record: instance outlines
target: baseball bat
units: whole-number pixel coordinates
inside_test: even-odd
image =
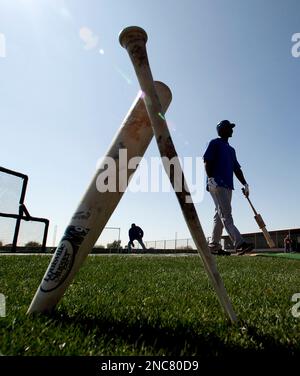
[[[245,191],[243,187],[242,189],[243,193],[246,198],[248,201],[255,215],[254,217],[258,225],[258,226],[262,231],[267,243],[270,248],[275,248],[275,244],[269,233],[266,228],[266,224],[265,224],[263,219],[261,215],[259,214],[258,214],[251,201],[249,198],[249,196],[245,194]]]
[[[59,301],[87,256],[90,252],[121,198],[127,186],[137,167],[129,170],[128,163],[131,158],[143,156],[153,136],[153,132],[141,94],[139,93],[112,142],[104,159],[97,170],[68,225],[32,301],[27,313],[51,311]],[[108,161],[113,161],[116,166],[116,171],[120,171],[120,177],[117,173],[112,178],[116,177],[116,191],[99,192],[99,178],[103,175],[108,179],[106,166]],[[155,82],[155,86],[162,104],[162,111],[165,112],[170,104],[172,95],[170,89],[164,84],[160,82]],[[120,155],[126,149],[125,160],[121,160]]]
[[[168,127],[165,117],[161,115],[162,111],[162,107],[155,88],[146,50],[147,34],[141,27],[132,26],[124,29],[119,36],[120,45],[126,49],[132,62],[141,88],[145,95],[144,100],[161,156],[164,161],[178,158]],[[232,323],[238,320],[233,309],[222,280],[216,266],[215,260],[208,248],[205,236],[203,231],[182,170],[180,164],[177,165],[177,174],[173,171],[168,170],[165,163],[163,163],[167,174],[175,192],[185,220],[195,243],[199,254],[202,258],[206,270],[216,291],[219,301]],[[181,190],[176,189],[177,182],[181,182]]]

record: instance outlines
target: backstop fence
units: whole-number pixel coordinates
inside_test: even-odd
[[[28,181],[28,176],[18,172],[2,167],[0,167],[0,252],[16,252],[17,250],[28,251],[45,251],[49,224],[49,220],[44,218],[32,217],[29,213],[25,205],[25,197]]]

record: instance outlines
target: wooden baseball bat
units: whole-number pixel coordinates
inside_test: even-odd
[[[174,158],[178,158],[168,127],[165,117],[161,115],[162,111],[162,107],[155,88],[146,50],[147,34],[142,28],[134,26],[126,28],[120,33],[119,38],[120,43],[127,51],[133,64],[141,89],[146,95],[144,99],[146,107],[163,162],[166,158],[170,161]],[[233,309],[222,280],[216,266],[215,260],[208,248],[206,240],[182,170],[179,163],[177,167],[178,175],[173,170],[169,172],[164,163],[166,172],[175,191],[180,206],[186,222],[197,248],[199,254],[202,258],[204,265],[214,287],[221,305],[232,322],[238,321],[236,315]],[[181,182],[181,190],[176,190],[176,183]]]
[[[244,195],[248,201],[255,215],[254,217],[259,227],[262,231],[267,243],[270,248],[275,248],[275,244],[269,233],[266,228],[266,224],[265,224],[263,219],[261,215],[257,213],[257,212],[248,196],[245,193],[245,191],[243,187],[242,190],[244,194]]]
[[[111,177],[116,179],[116,191],[99,192],[99,177],[107,172],[106,157],[102,162],[95,174],[71,220],[56,250],[40,285],[32,301],[27,313],[51,311],[59,301],[87,256],[89,254],[125,191],[129,181],[136,170],[128,168],[128,161],[133,158],[143,156],[153,136],[153,132],[141,93],[139,93],[115,137],[106,155],[115,163],[116,171],[122,172],[121,176],[117,174]],[[164,84],[160,82],[155,82],[155,86],[162,104],[162,111],[165,112],[170,104],[172,95],[170,89]],[[127,151],[126,161],[121,161],[119,151]]]

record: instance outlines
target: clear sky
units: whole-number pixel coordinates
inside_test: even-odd
[[[0,165],[30,175],[26,202],[31,215],[50,218],[49,244],[52,245],[54,229],[57,225],[57,241],[60,238],[88,184],[95,171],[97,160],[104,155],[139,90],[139,86],[127,53],[118,43],[118,34],[124,27],[135,25],[143,27],[148,33],[148,54],[154,78],[165,82],[172,90],[173,100],[166,116],[179,157],[202,157],[208,142],[217,136],[215,128],[218,121],[228,119],[237,124],[230,142],[236,150],[238,158],[250,187],[251,197],[270,230],[300,227],[299,204],[300,166],[299,141],[300,58],[292,55],[293,35],[300,32],[300,2],[296,0],[150,0],[0,0],[0,122],[1,132]],[[133,221],[145,230],[145,240],[178,238],[190,237],[174,193],[138,193],[126,192],[107,226],[120,227],[123,246],[127,238],[127,230]],[[233,210],[235,221],[241,232],[257,231],[257,226],[249,207],[240,190],[240,183],[235,179],[236,189],[233,196]],[[208,237],[212,228],[213,202],[207,192],[196,207],[205,232]],[[153,139],[145,157],[158,156],[158,148]]]

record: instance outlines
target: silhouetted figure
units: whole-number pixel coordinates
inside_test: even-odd
[[[138,226],[137,227],[134,223],[131,226],[130,230],[129,228],[129,238],[128,247],[128,251],[131,252],[131,247],[134,247],[134,239],[135,241],[136,239],[145,251],[146,247],[144,244],[142,239],[144,234],[143,230]]]

